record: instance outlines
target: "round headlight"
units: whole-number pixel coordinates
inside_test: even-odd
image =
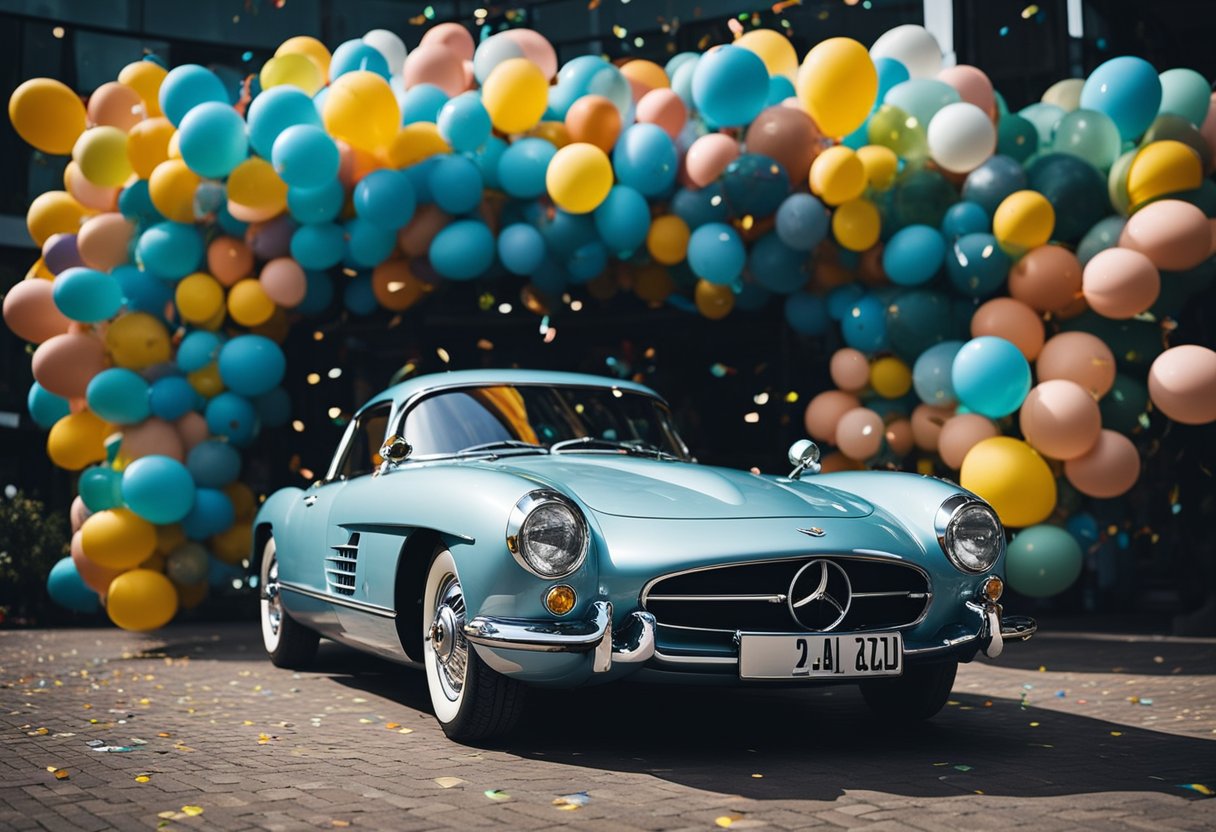
[[[517,506],[508,529],[508,547],[524,567],[540,577],[548,579],[564,577],[575,571],[581,564],[587,551],[588,535],[586,523],[580,511],[564,497],[554,492],[534,492],[524,497]]]
[[[962,500],[952,498],[942,505],[942,512],[949,512],[949,518],[939,536],[942,547],[955,566],[965,571],[978,573],[990,569],[999,556],[1004,540],[1003,528],[994,511],[984,503],[976,502],[972,499]]]

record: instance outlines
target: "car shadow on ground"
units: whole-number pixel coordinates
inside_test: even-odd
[[[1048,637],[1035,637],[1031,643],[1033,649],[1009,649],[994,664],[1011,668],[1036,670],[1041,666],[1053,671],[1095,673],[1117,673],[1139,675],[1216,675],[1216,639],[1191,639],[1184,642],[1137,639],[1114,635],[1100,638],[1052,634]]]

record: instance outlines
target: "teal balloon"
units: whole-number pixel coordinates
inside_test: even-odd
[[[486,189],[501,190],[501,184],[498,178],[498,165],[501,157],[509,146],[507,142],[496,136],[491,135],[485,142],[483,146],[471,156],[481,173]]]
[[[119,283],[123,297],[123,305],[130,311],[146,312],[162,319],[167,305],[173,298],[173,286],[132,265],[122,265],[112,269],[111,274]]]
[[[229,391],[225,391],[208,400],[204,414],[209,430],[213,436],[224,437],[236,447],[247,447],[259,433],[260,423],[255,408],[249,399]]]
[[[1188,68],[1175,68],[1163,72],[1159,76],[1162,92],[1159,114],[1169,113],[1183,117],[1196,126],[1201,126],[1207,116],[1210,104],[1211,86],[1202,74]]]
[[[221,488],[236,480],[240,473],[241,459],[239,452],[227,443],[215,440],[206,440],[194,446],[187,455],[186,465],[198,487]]]
[[[460,215],[473,211],[481,202],[484,186],[480,171],[475,163],[465,156],[453,154],[437,157],[427,176],[429,190],[436,205],[449,215]]]
[[[155,207],[151,200],[148,180],[138,180],[123,188],[119,195],[118,204],[119,211],[128,220],[141,226],[146,226],[166,220]]]
[[[361,274],[352,280],[348,281],[343,293],[343,303],[347,310],[357,315],[364,316],[372,314],[379,306],[373,289],[372,278],[370,274]]]
[[[337,265],[342,259],[346,245],[345,234],[341,226],[329,222],[301,226],[291,235],[290,250],[292,257],[305,269],[323,270]]]
[[[1157,72],[1149,62],[1135,56],[1120,56],[1107,61],[1096,68],[1087,79],[1082,89],[1080,104],[1082,108],[1102,111],[1112,118],[1124,140],[1135,140],[1142,134],[1158,113],[1163,97],[1163,86]]]
[[[123,303],[122,287],[116,278],[109,274],[86,267],[74,267],[65,269],[54,278],[52,291],[53,303],[65,316],[79,322],[94,323],[106,320],[116,315]]]
[[[894,232],[903,227],[916,224],[929,226],[935,229],[941,225],[949,208],[958,200],[958,194],[953,185],[938,172],[926,169],[914,169],[906,172],[899,177],[890,193],[892,197],[891,207],[894,224],[889,230],[884,222],[884,232]]]
[[[878,88],[876,101],[883,101],[887,92],[897,85],[910,80],[910,74],[905,64],[896,59],[888,57],[879,57],[873,61],[878,78]]]
[[[275,172],[291,187],[314,188],[324,185],[337,177],[341,161],[337,145],[323,128],[315,125],[293,125],[282,131],[274,141],[271,157]]]
[[[947,273],[951,284],[960,292],[970,298],[983,299],[995,294],[1005,283],[1013,261],[1001,248],[992,234],[983,232],[966,234],[954,242],[945,258]]]
[[[719,127],[735,127],[749,124],[767,104],[769,74],[759,55],[741,47],[728,45],[702,55],[696,64],[692,82],[692,97],[697,110],[708,120]]]
[[[1009,156],[995,155],[987,160],[968,175],[963,185],[962,194],[963,199],[977,204],[990,216],[994,215],[1001,202],[1011,194],[1027,187],[1027,180],[1025,172],[1019,161]]]
[[[1012,158],[1019,162],[1024,162],[1037,152],[1039,145],[1039,133],[1034,123],[1025,117],[1010,113],[1001,116],[998,126],[997,154]]]
[[[47,578],[47,592],[55,603],[73,612],[86,614],[96,612],[101,608],[98,594],[85,584],[71,558],[65,556],[53,566]]]
[[[353,204],[357,215],[361,218],[392,231],[400,230],[413,218],[416,206],[416,198],[413,186],[408,176],[398,170],[382,169],[373,172],[361,179],[354,189]],[[340,183],[337,192],[342,192]],[[289,207],[291,199],[289,190]]]
[[[766,102],[766,106],[774,106],[779,105],[787,99],[796,96],[796,91],[793,83],[784,76],[778,75],[769,77],[769,85],[768,96]]]
[[[696,276],[718,285],[730,285],[740,276],[746,262],[747,252],[741,239],[734,227],[721,223],[710,223],[695,230],[689,240],[687,255],[688,262]]]
[[[894,293],[884,302],[885,324],[890,349],[911,367],[918,356],[928,348],[945,340],[960,337],[954,322],[952,305],[948,296],[941,292],[920,288]]]
[[[212,488],[201,487],[196,490],[195,501],[190,511],[181,521],[181,527],[187,538],[193,540],[202,540],[226,530],[235,522],[235,511],[230,498],[223,491]]]
[[[405,93],[401,101],[402,119],[403,125],[419,122],[437,123],[439,114],[449,99],[446,93],[437,86],[427,83],[419,83],[409,88]]]
[[[197,270],[202,265],[205,249],[201,231],[194,225],[165,221],[151,226],[140,235],[137,245],[137,256],[147,271],[164,280],[175,281]]]
[[[534,199],[546,191],[545,178],[548,165],[557,151],[554,145],[547,141],[537,138],[525,138],[512,143],[503,153],[498,162],[498,177],[503,190],[509,195],[518,199]]]
[[[807,253],[787,246],[777,233],[771,232],[753,243],[747,258],[747,271],[758,284],[769,291],[782,294],[788,294],[803,288],[809,279]],[[787,304],[787,317],[796,330],[805,334],[821,334],[793,324],[792,319],[803,320],[804,316],[800,312],[790,318],[790,308]],[[828,319],[825,305],[822,314]],[[813,314],[818,321],[818,310]],[[804,308],[805,302],[800,302]]]
[[[35,381],[30,387],[27,397],[27,407],[31,418],[41,429],[48,430],[60,419],[69,414],[70,406],[68,400],[47,390]]]
[[[935,114],[944,107],[962,100],[958,91],[947,83],[933,79],[918,78],[904,81],[891,87],[881,99],[884,104],[898,107],[917,120],[925,130]]]
[[[138,423],[150,416],[149,395],[149,386],[142,376],[132,370],[114,367],[101,371],[89,381],[86,391],[86,400],[90,409],[104,420],[121,425]]]
[[[476,151],[485,143],[490,136],[492,128],[491,119],[482,102],[480,94],[475,92],[465,92],[445,103],[439,113],[437,123],[439,133],[455,151],[463,153]]]
[[[286,366],[286,359],[282,349],[272,340],[262,335],[246,334],[231,338],[219,351],[218,368],[221,379],[228,389],[240,395],[251,398],[264,394],[277,386],[284,377]]]
[[[178,132],[179,148],[182,159],[191,170],[203,177],[216,179],[225,177],[247,157],[249,144],[245,118],[226,102],[206,102],[192,108],[182,120]]]
[[[1008,546],[1005,563],[1006,575],[1010,588],[1021,594],[1037,598],[1044,598],[1059,594],[1070,587],[1080,575],[1083,560],[1081,547],[1072,534],[1061,528],[1045,524],[1028,527],[1018,532]]]
[[[691,230],[712,222],[728,222],[731,214],[724,187],[721,182],[713,182],[703,188],[695,189],[681,188],[675,192],[669,205],[670,212],[684,220]]]
[[[290,421],[292,413],[292,404],[290,395],[284,387],[278,386],[254,398],[253,402],[259,419],[263,426],[273,428],[282,427]]]
[[[811,251],[826,237],[829,227],[830,219],[828,210],[819,199],[812,195],[804,193],[795,193],[787,197],[777,209],[775,220],[776,233],[783,243],[790,248],[805,252]]]
[[[1117,127],[1110,117],[1098,111],[1080,109],[1066,114],[1057,125],[1051,145],[1051,151],[1077,156],[1105,174],[1122,153],[1122,141]]]
[[[577,248],[565,262],[565,267],[570,277],[570,281],[575,284],[582,284],[601,274],[607,266],[608,253],[603,243],[596,239]]]
[[[824,300],[820,296],[806,292],[795,292],[787,297],[784,307],[785,318],[790,328],[801,335],[820,336],[827,332],[831,323]]]
[[[187,334],[179,345],[176,359],[178,367],[184,372],[189,373],[201,369],[213,360],[217,359],[222,342],[221,338],[214,333],[203,330],[197,330]]]
[[[1099,401],[1102,423],[1103,427],[1128,435],[1142,428],[1141,419],[1148,409],[1149,393],[1145,384],[1136,378],[1123,373],[1117,373],[1111,389]]]
[[[340,180],[334,178],[321,185],[309,188],[289,187],[287,197],[288,209],[292,218],[303,224],[313,224],[328,223],[336,219],[340,213],[345,201],[346,195]],[[382,173],[396,174],[405,178],[410,187],[410,202],[402,204],[400,213],[404,214],[408,210],[412,216],[413,202],[413,191],[407,175],[398,171],[384,169],[369,174],[359,185],[368,179]],[[400,218],[396,212],[391,212],[386,216],[390,221],[396,221]],[[359,203],[356,197],[355,208],[359,212]],[[381,217],[386,217],[375,208]],[[355,186],[357,195],[359,186]]]
[[[790,193],[790,182],[784,167],[768,156],[752,153],[744,153],[728,164],[721,178],[729,208],[738,217],[750,215],[756,218],[765,218],[774,214]]]
[[[296,307],[296,311],[303,315],[310,316],[318,315],[328,308],[333,299],[335,293],[333,282],[329,275],[322,271],[308,270],[306,273],[307,287],[304,300]]]
[[[197,407],[202,399],[185,377],[178,375],[169,375],[159,379],[150,386],[148,401],[152,415],[167,421],[174,421]]]
[[[625,184],[618,184],[611,189],[607,197],[592,213],[596,229],[605,246],[613,253],[627,255],[639,249],[645,242],[650,227],[650,214],[646,199],[640,191]]]
[[[135,460],[124,469],[122,476],[122,499],[133,513],[152,523],[165,524],[178,522],[188,514],[194,503],[195,489],[193,480],[186,466],[169,456],[149,455]]]
[[[87,468],[81,473],[78,483],[78,492],[86,507],[92,512],[96,512],[123,506],[122,487],[122,474],[107,465],[99,465]]]
[[[842,335],[846,345],[867,353],[877,352],[887,345],[887,309],[880,300],[872,295],[867,295],[860,298],[845,314],[841,324]]]
[[[954,359],[963,345],[963,341],[944,341],[928,348],[917,358],[913,366],[913,384],[915,392],[922,402],[936,406],[950,406],[957,403],[952,381],[952,368]]]
[[[432,267],[441,275],[453,280],[471,280],[485,273],[493,263],[495,252],[495,241],[492,233],[484,223],[478,220],[465,219],[453,222],[438,233],[430,244],[429,257]]]
[[[692,89],[698,60],[692,60],[681,64],[678,68],[671,73],[671,85],[672,89],[690,111],[695,110],[695,103]]]
[[[497,239],[497,249],[499,258],[505,268],[511,273],[522,276],[530,276],[542,263],[546,254],[545,242],[540,232],[532,226],[525,223],[514,223],[502,229]]]
[[[388,259],[395,249],[397,242],[397,234],[395,230],[360,217],[355,217],[345,222],[344,229],[346,240],[346,259],[348,263],[360,267],[373,267]]]
[[[981,206],[975,202],[964,200],[952,206],[948,209],[941,224],[941,230],[949,242],[968,234],[987,232],[991,227],[991,215]]]
[[[1005,339],[993,336],[982,336],[968,341],[958,352],[952,364],[951,381],[958,400],[973,411],[997,420],[1012,413],[1020,407],[1031,387],[1031,371],[1027,360],[1016,346]]]
[[[1127,221],[1124,217],[1113,215],[1104,218],[1095,223],[1084,235],[1077,247],[1076,254],[1082,268],[1099,252],[1118,245],[1119,238]]]
[[[914,224],[903,227],[889,238],[884,248],[882,257],[883,269],[893,283],[902,286],[917,286],[926,283],[934,277],[945,261],[946,251],[946,241],[936,228],[925,225]]]
[[[617,182],[633,188],[645,196],[656,196],[670,187],[675,180],[678,168],[678,154],[674,143],[665,131],[655,124],[641,123],[626,128],[619,137],[612,151],[612,162]]]
[[[612,101],[623,115],[628,111],[632,103],[632,92],[628,81],[618,68],[597,55],[581,55],[563,65],[558,74],[556,85],[550,88],[549,107],[556,120],[564,120],[569,107],[580,97],[590,94],[603,96]]]
[[[268,160],[271,156],[275,140],[287,128],[298,125],[322,126],[321,116],[312,99],[300,89],[289,85],[281,85],[264,91],[255,97],[249,106],[248,119],[249,142],[257,154]]]
[[[331,81],[344,74],[355,71],[368,71],[379,75],[387,81],[392,74],[387,60],[381,52],[356,38],[344,42],[334,49],[330,62],[329,77]]]
[[[1060,153],[1051,153],[1039,157],[1030,164],[1026,171],[1029,188],[1039,192],[1052,204],[1056,220],[1052,236],[1055,240],[1075,244],[1100,220],[1112,213],[1106,179],[1091,165],[1076,156]]]
[[[857,283],[848,283],[831,289],[827,296],[827,308],[832,321],[843,321],[850,311],[865,294],[865,289]]]
[[[195,64],[186,64],[170,70],[163,80],[159,89],[158,97],[160,106],[166,118],[176,127],[180,127],[184,118],[191,109],[203,103],[212,102],[231,104],[231,100],[227,90],[218,76],[211,70]]]
[[[1036,102],[1019,111],[1018,115],[1025,119],[1035,126],[1039,147],[1051,147],[1057,125],[1067,113],[1064,109],[1056,105],[1043,102]]]

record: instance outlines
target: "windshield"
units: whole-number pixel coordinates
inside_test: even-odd
[[[419,401],[405,415],[399,433],[413,445],[415,457],[456,454],[462,452],[525,453],[572,440],[588,440],[561,446],[557,451],[618,452],[627,447],[688,459],[688,451],[674,429],[669,411],[662,402],[642,394],[610,388],[499,385],[453,389],[436,393]]]

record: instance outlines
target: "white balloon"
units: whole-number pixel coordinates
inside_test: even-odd
[[[513,58],[527,57],[522,48],[503,31],[488,38],[477,46],[473,59],[474,73],[476,79],[479,84],[484,84],[490,74],[500,63]]]
[[[941,68],[942,56],[940,47],[934,36],[922,26],[911,24],[896,27],[886,32],[877,39],[870,50],[871,59],[886,57],[900,61],[909,71],[911,78],[934,78]]]
[[[929,152],[932,159],[942,168],[953,173],[966,173],[972,171],[995,153],[997,138],[996,128],[989,117],[978,107],[969,103],[961,102],[948,105],[939,110],[929,123],[927,134]]]
[[[362,41],[382,54],[388,63],[390,73],[397,76],[402,72],[407,53],[407,49],[402,39],[393,32],[383,29],[376,29],[370,31],[363,36]]]

